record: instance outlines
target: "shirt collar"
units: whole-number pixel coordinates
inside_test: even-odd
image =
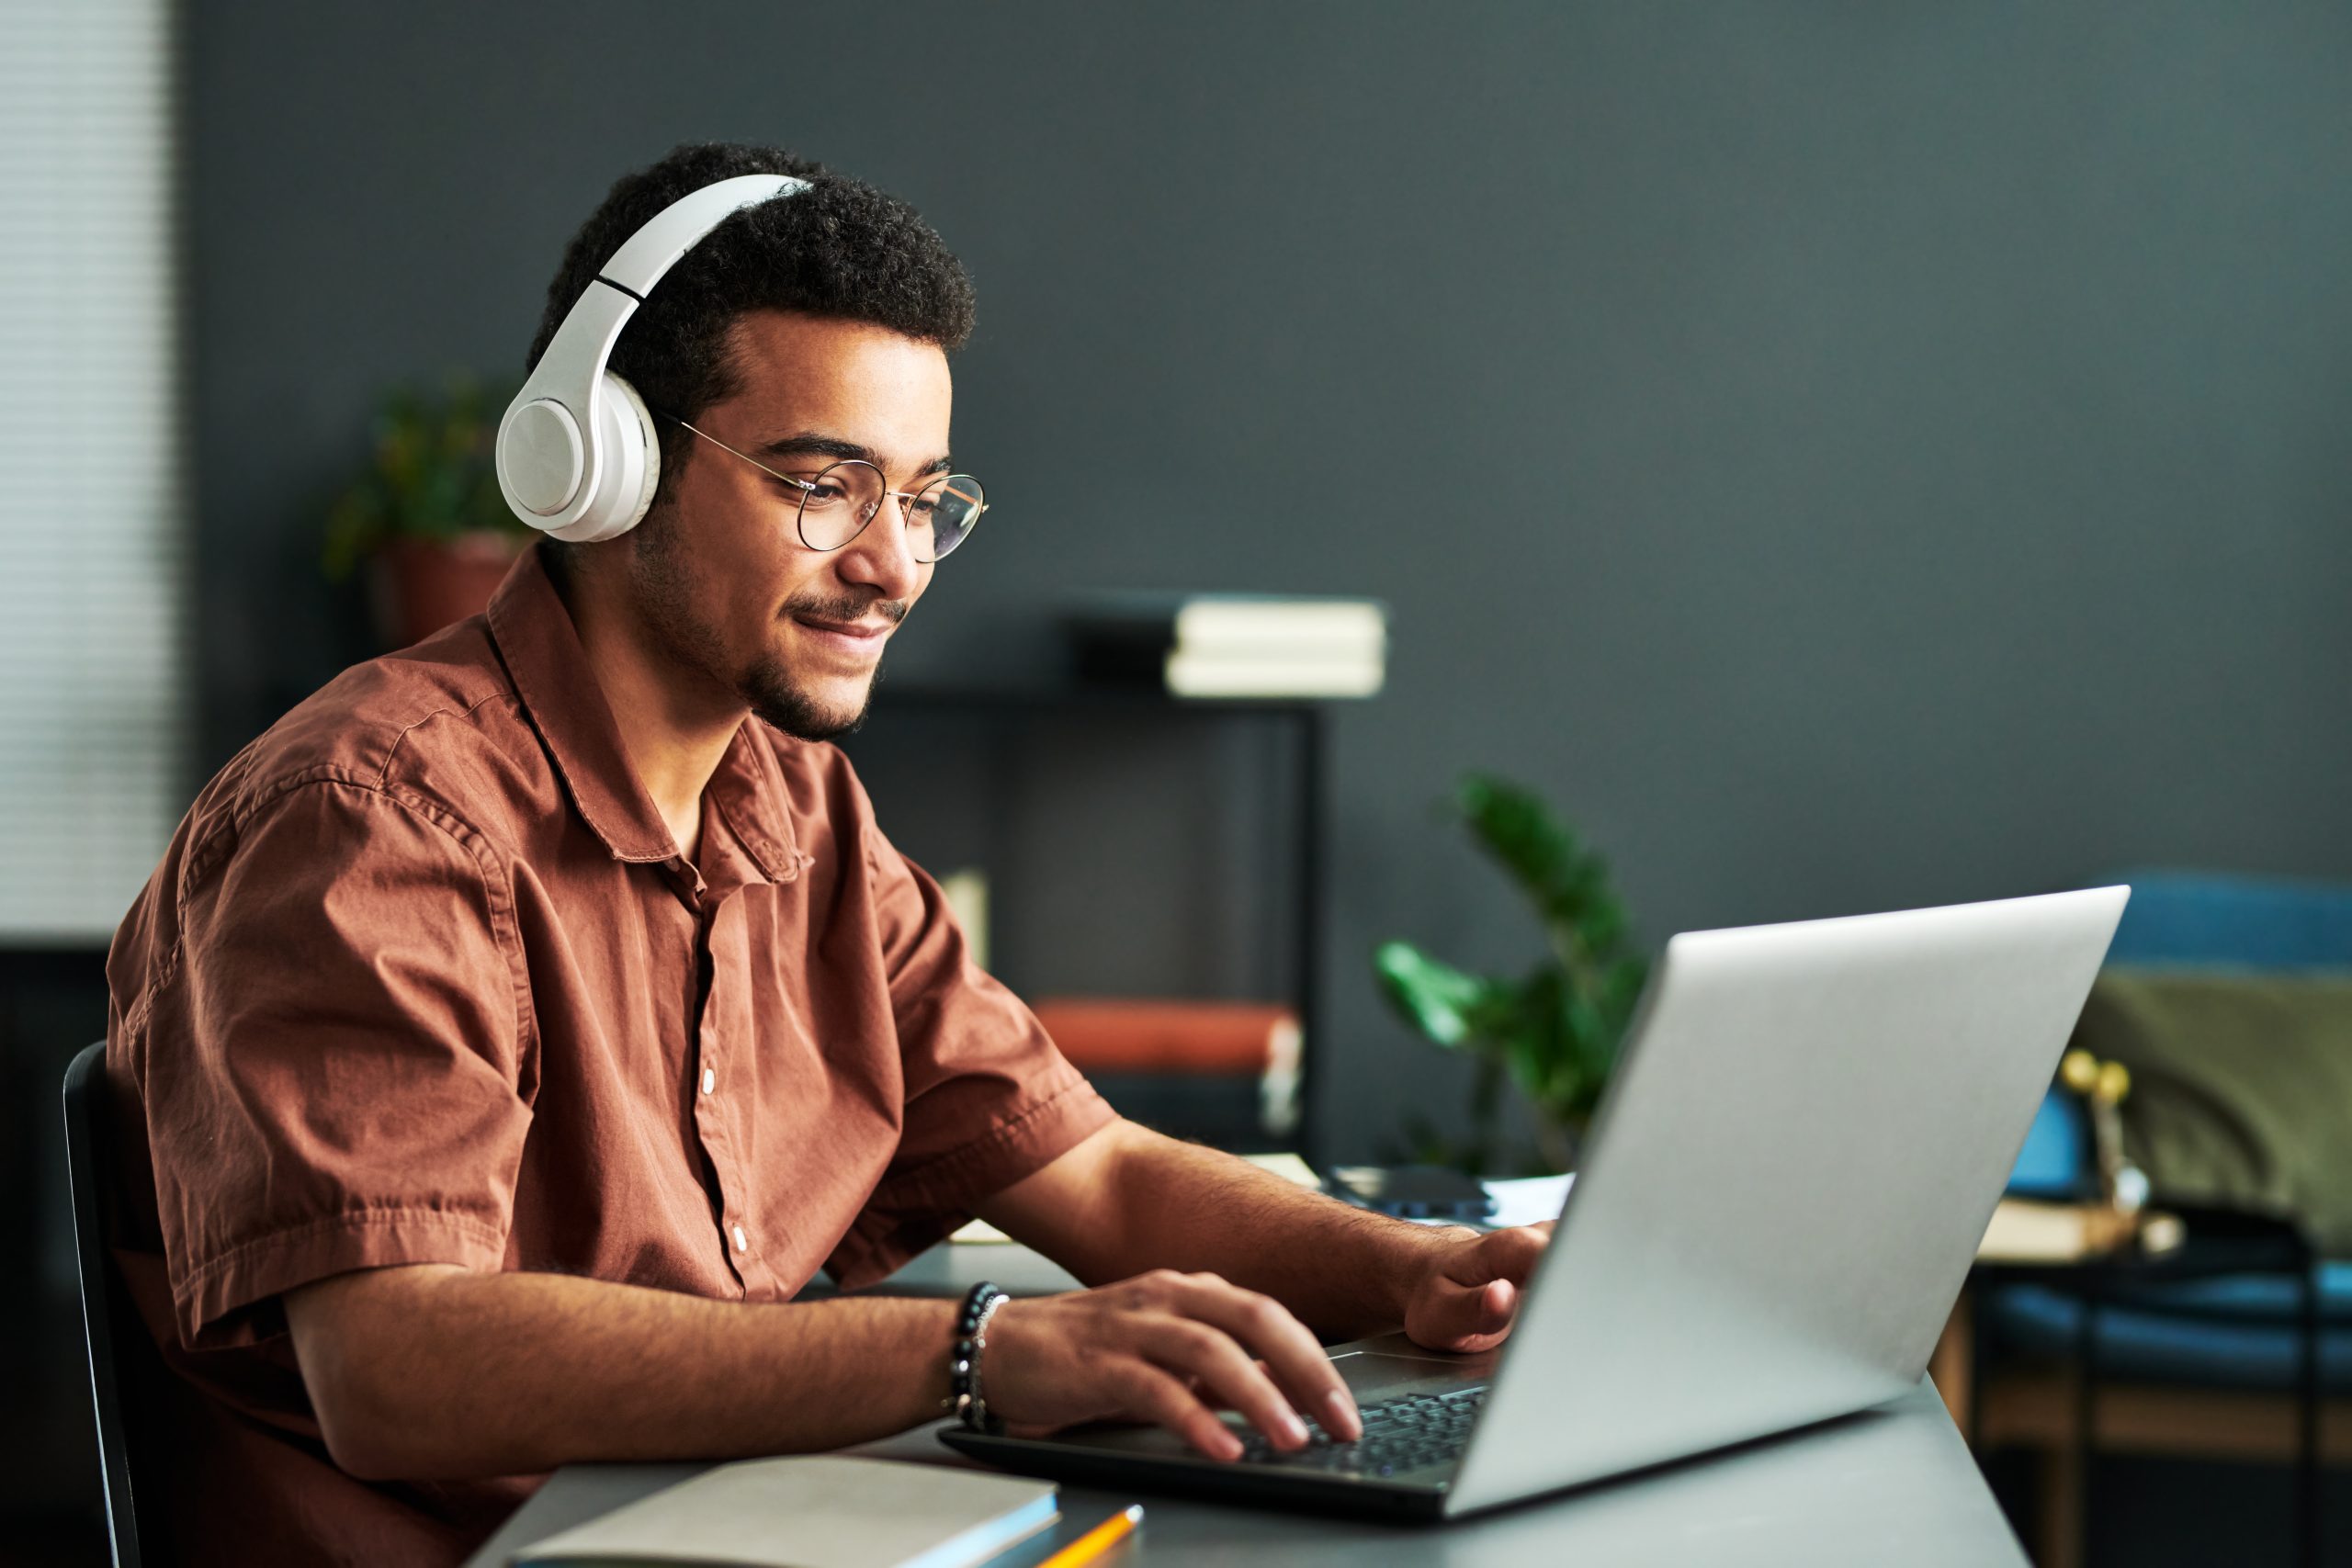
[[[793,881],[811,858],[797,851],[786,802],[788,795],[781,769],[764,733],[764,720],[747,716],[706,787],[705,799],[724,819],[728,828],[771,882]]]
[[[579,814],[618,861],[662,863],[674,858],[677,850],[667,825],[628,761],[616,725],[566,607],[547,572],[539,543],[525,550],[489,603],[490,632],[517,694]],[[791,880],[799,866],[781,773],[754,718],[745,718],[705,790],[738,839],[771,880]]]

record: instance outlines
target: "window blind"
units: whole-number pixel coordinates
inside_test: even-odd
[[[0,61],[0,942],[22,945],[104,940],[153,867],[185,801],[184,543],[174,242],[172,24],[166,0],[10,0]]]

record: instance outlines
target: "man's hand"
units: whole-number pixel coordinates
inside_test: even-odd
[[[1455,1352],[1481,1352],[1501,1342],[1513,1325],[1524,1284],[1550,1239],[1553,1223],[1545,1223],[1482,1234],[1462,1232],[1454,1244],[1431,1253],[1406,1298],[1405,1329],[1409,1337],[1423,1348]]]
[[[1363,1431],[1351,1394],[1312,1334],[1274,1299],[1233,1285],[1215,1275],[1156,1270],[1119,1283],[1049,1298],[1007,1301],[989,1323],[981,1376],[989,1407],[1016,1430],[1041,1433],[1097,1419],[1129,1419],[1166,1426],[1203,1453],[1219,1460],[1238,1459],[1243,1446],[1215,1413],[1216,1405],[1235,1408],[1285,1452],[1304,1448],[1309,1438],[1299,1413],[1309,1413],[1336,1438],[1353,1441]]]

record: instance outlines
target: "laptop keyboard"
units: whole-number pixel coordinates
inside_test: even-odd
[[[1415,1394],[1361,1407],[1365,1436],[1354,1443],[1335,1441],[1318,1424],[1308,1420],[1309,1446],[1295,1454],[1279,1450],[1260,1432],[1242,1432],[1243,1461],[1374,1476],[1388,1476],[1453,1461],[1463,1450],[1487,1391],[1484,1386],[1445,1394]]]

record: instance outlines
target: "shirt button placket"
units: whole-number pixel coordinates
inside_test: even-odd
[[[715,1066],[704,1066],[700,1070],[696,1085],[703,1103],[698,1116],[706,1122],[705,1152],[710,1156],[719,1182],[719,1198],[725,1211],[740,1211],[740,1193],[730,1177],[731,1162],[718,1150],[711,1149],[708,1129],[720,1111],[716,1100],[717,1076]],[[722,1211],[722,1227],[739,1260],[748,1253],[749,1240],[747,1230],[740,1221],[727,1218]],[[713,1055],[707,1026],[702,1052],[706,1059]]]
[[[735,1163],[735,1151],[727,1116],[717,1097],[718,1060],[732,969],[721,974],[732,926],[742,918],[735,898],[707,904],[701,936],[709,988],[705,993],[698,1039],[698,1062],[695,1073],[696,1117],[702,1127],[704,1147],[717,1179],[722,1246],[730,1249],[739,1280],[747,1291],[752,1282],[747,1273],[751,1239],[745,1222],[750,1213]]]

